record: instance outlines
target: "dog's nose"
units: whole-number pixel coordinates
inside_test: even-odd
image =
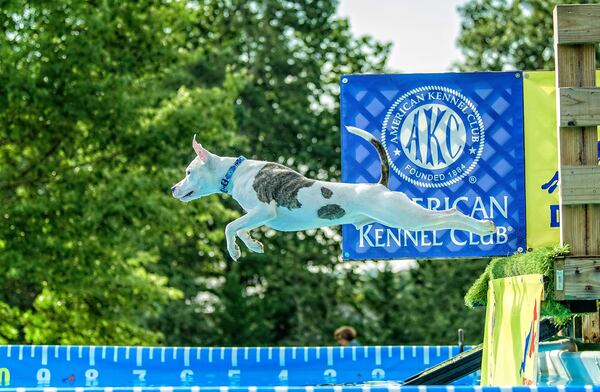
[[[171,188],[171,192],[174,193],[176,189],[177,186],[175,185]]]

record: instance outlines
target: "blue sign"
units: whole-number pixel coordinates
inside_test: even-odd
[[[390,382],[396,383],[439,363],[451,358],[459,353],[459,346],[391,346],[299,347],[132,347],[80,346],[21,346],[0,346],[0,388],[59,388],[62,392],[68,388],[121,388],[136,387],[139,392],[141,387],[180,387],[201,386],[202,390],[212,387],[238,388],[259,387],[266,389],[299,386],[338,385],[356,383]],[[455,385],[473,385],[474,374],[457,381]]]
[[[454,208],[476,219],[492,219],[498,228],[495,234],[481,235],[459,230],[445,230],[416,232],[371,223],[358,228],[351,225],[343,226],[343,255],[345,259],[436,258],[502,256],[526,250],[525,218],[522,72],[472,73],[373,75],[346,75],[341,78],[341,124],[366,130],[382,143],[386,152],[390,170],[389,189],[403,193],[425,208],[439,210]],[[366,140],[342,130],[342,181],[352,183],[377,183],[380,177],[381,167],[376,150]]]

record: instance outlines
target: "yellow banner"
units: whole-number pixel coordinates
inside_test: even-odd
[[[551,71],[530,72],[526,70],[523,82],[525,158],[526,209],[527,248],[535,248],[558,244],[560,237],[559,227],[558,160],[556,106],[555,72]],[[600,83],[600,71],[597,71],[596,80]]]
[[[520,276],[491,280],[489,283],[481,374],[481,386],[509,385],[536,385],[538,369],[538,351],[540,308],[543,295],[543,275],[524,275]]]

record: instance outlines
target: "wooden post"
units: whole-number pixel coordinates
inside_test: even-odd
[[[555,300],[566,300],[570,301],[577,300],[595,300],[600,298],[600,257],[587,257],[583,256],[569,257],[559,259],[555,261],[555,295]]]
[[[567,261],[571,273],[561,268],[566,268],[565,261],[556,264],[557,278],[560,273],[561,287],[556,287],[564,299],[569,299],[568,293],[594,300],[600,299],[600,288],[589,282],[596,282],[600,276],[600,269],[596,267],[597,257],[600,253],[600,168],[598,164],[597,135],[596,125],[600,125],[600,89],[595,86],[595,46],[600,40],[600,3],[590,5],[557,5],[554,10],[554,34],[557,98],[560,193],[560,201],[561,243],[570,245],[571,255]],[[583,320],[582,327],[593,325],[597,330],[598,324],[598,314],[594,313],[589,321]],[[596,332],[587,333],[583,330],[583,335],[589,338],[599,339]],[[574,279],[580,282],[588,282],[574,291]],[[589,256],[597,256],[592,261]],[[578,256],[586,258],[578,260]]]

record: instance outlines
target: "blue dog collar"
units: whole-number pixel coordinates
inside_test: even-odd
[[[228,187],[231,181],[231,179],[236,170],[239,166],[246,158],[243,156],[239,156],[236,160],[232,166],[230,166],[225,175],[221,180],[220,182],[221,188],[220,186],[220,191],[224,193],[228,193]]]

